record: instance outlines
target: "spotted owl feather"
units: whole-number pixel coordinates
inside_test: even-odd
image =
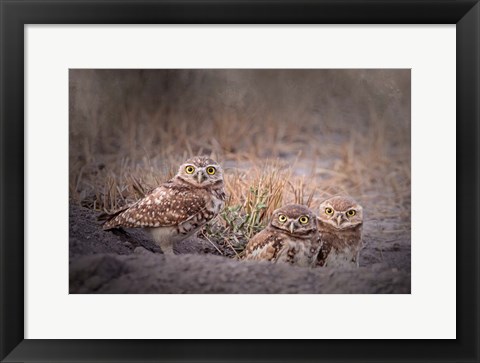
[[[284,239],[281,234],[265,229],[256,235],[250,240],[246,249],[247,258],[253,260],[257,260],[276,261],[285,251],[288,247],[285,243]]]
[[[192,219],[206,210],[207,200],[205,193],[191,193],[189,189],[185,187],[176,185],[170,181],[155,189],[151,193],[119,213],[118,212],[102,226],[106,230],[121,226],[129,228],[142,227],[150,227],[173,226]]]

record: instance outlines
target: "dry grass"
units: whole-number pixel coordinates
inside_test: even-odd
[[[323,199],[334,194],[349,194],[362,203],[369,219],[395,219],[395,230],[410,230],[410,71],[322,70],[256,71],[248,70],[118,71],[72,70],[70,76],[70,201],[96,210],[112,211],[136,200],[174,174],[180,162],[194,154],[208,154],[224,165],[228,200],[223,213],[202,232],[222,253],[234,256],[240,254],[247,240],[264,227],[274,210],[287,203],[305,204],[315,210]]]

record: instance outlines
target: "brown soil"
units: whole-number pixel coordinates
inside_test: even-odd
[[[369,244],[363,251],[359,269],[345,270],[326,268],[308,269],[261,262],[247,262],[214,255],[219,253],[210,242],[197,238],[175,246],[176,256],[163,256],[161,249],[141,230],[130,229],[122,232],[104,232],[97,221],[95,212],[75,205],[70,205],[70,236],[69,240],[70,272],[70,293],[410,293],[410,243],[408,235],[392,235],[389,240],[378,238],[382,230],[390,228],[385,223],[372,221],[366,225],[365,234]]]

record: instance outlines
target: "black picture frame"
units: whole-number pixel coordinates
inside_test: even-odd
[[[305,1],[285,0],[264,1],[196,0],[184,1],[129,0],[73,1],[66,0],[44,1],[1,0],[1,92],[0,225],[1,286],[0,301],[0,358],[6,362],[113,361],[117,362],[150,361],[245,361],[271,362],[275,361],[394,362],[476,362],[480,361],[479,334],[479,173],[480,5],[477,0],[379,0]],[[24,177],[24,24],[153,24],[157,23],[224,24],[229,23],[260,24],[353,24],[456,24],[457,96],[457,140],[457,209],[457,340],[227,340],[221,341],[197,340],[24,340]]]

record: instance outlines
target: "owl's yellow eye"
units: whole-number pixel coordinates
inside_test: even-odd
[[[214,175],[216,171],[217,170],[213,167],[208,167],[206,170],[209,175]]]
[[[306,216],[303,216],[299,218],[300,223],[303,224],[307,224],[309,220],[310,219]]]
[[[325,212],[327,215],[332,215],[333,213],[333,209],[331,208],[327,208],[326,207]]]
[[[190,166],[186,166],[185,170],[187,174],[193,174],[195,170],[195,168],[193,166],[189,165]]]
[[[285,215],[281,214],[282,215],[279,215],[278,219],[281,223],[285,223],[287,221],[287,217]]]
[[[352,217],[356,215],[356,211],[352,209],[347,211],[347,216]]]

